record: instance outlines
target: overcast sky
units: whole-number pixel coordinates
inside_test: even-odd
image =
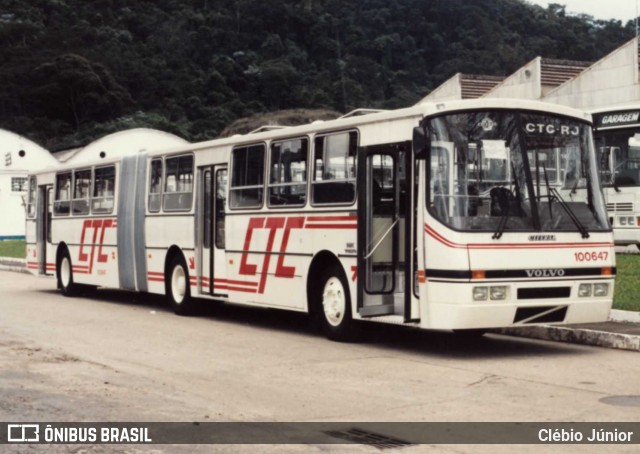
[[[610,20],[611,18],[621,20],[625,25],[628,20],[632,20],[636,15],[636,2],[640,9],[640,0],[556,0],[552,1],[546,0],[527,0],[528,2],[542,6],[546,8],[549,3],[556,3],[566,5],[566,11],[569,13],[584,13],[592,16],[598,19]]]

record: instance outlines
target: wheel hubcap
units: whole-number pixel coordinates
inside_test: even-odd
[[[172,295],[174,300],[177,304],[181,304],[184,300],[186,293],[186,277],[184,269],[178,264],[173,270],[171,279],[171,283]]]
[[[331,277],[324,286],[322,303],[326,320],[333,326],[338,326],[343,320],[346,308],[346,301],[345,292],[341,282],[337,277]]]
[[[70,263],[67,257],[64,257],[62,260],[61,267],[60,271],[62,284],[65,288],[69,286],[71,279],[71,268]]]

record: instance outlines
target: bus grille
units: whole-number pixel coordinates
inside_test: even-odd
[[[607,203],[606,207],[608,212],[633,212],[633,203],[631,202],[621,202],[619,203]]]
[[[517,299],[541,299],[564,298],[568,298],[570,295],[571,287],[541,287],[539,288],[519,288],[517,291]]]
[[[517,309],[514,319],[514,323],[522,322],[523,324],[536,323],[546,323],[561,322],[565,319],[567,311],[567,306],[539,306],[537,307],[521,307]]]

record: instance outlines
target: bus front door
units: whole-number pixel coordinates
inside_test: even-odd
[[[223,298],[227,297],[227,292],[220,289],[226,281],[225,232],[225,216],[227,173],[226,166],[221,165],[203,168],[201,182],[202,205],[200,220],[200,242],[201,248],[200,260],[199,285],[200,293]]]
[[[409,190],[410,170],[407,159],[409,145],[404,143],[363,148],[358,159],[358,175],[365,178],[359,178],[358,197],[358,311],[361,316],[368,317],[387,315],[404,315],[405,319],[411,318],[405,309],[409,307],[407,289],[407,272],[410,268],[407,259],[407,250],[410,250],[411,235],[407,235],[407,205],[411,194]]]

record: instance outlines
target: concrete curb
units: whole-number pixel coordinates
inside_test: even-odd
[[[538,339],[604,347],[608,348],[621,349],[640,352],[640,336],[631,334],[615,333],[582,328],[572,328],[568,326],[530,326],[532,327],[514,328],[509,328],[495,331],[500,334]]]
[[[617,322],[635,323],[640,324],[640,312],[628,311],[611,309],[610,313],[609,320]]]
[[[22,259],[9,257],[0,257],[0,270],[16,272],[29,273],[26,267],[26,259]]]

